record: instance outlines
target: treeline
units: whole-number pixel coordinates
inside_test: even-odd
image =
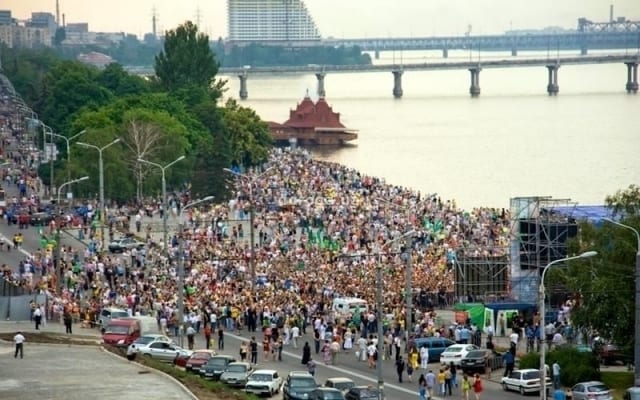
[[[192,23],[188,22],[173,31],[169,31],[162,50],[155,59],[156,78],[149,80],[129,74],[118,64],[112,64],[102,70],[71,60],[60,59],[52,49],[31,50],[0,49],[4,73],[27,104],[37,113],[40,123],[29,123],[36,137],[41,138],[48,129],[67,138],[86,130],[77,140],[100,147],[120,138],[119,142],[104,151],[105,196],[111,200],[127,201],[134,197],[159,194],[161,187],[159,169],[137,162],[141,158],[164,166],[183,155],[187,157],[167,170],[167,187],[190,187],[194,197],[214,195],[220,200],[226,196],[230,178],[222,168],[257,165],[267,159],[272,142],[267,126],[252,109],[241,107],[231,99],[223,105],[218,104],[225,89],[225,81],[216,78],[219,66],[206,35],[199,33]],[[76,192],[84,196],[98,194],[98,155],[96,150],[71,145],[71,157],[67,160],[65,142],[58,140],[59,157],[54,164],[54,188],[70,178],[86,176],[91,178],[79,184]],[[40,175],[49,186],[49,163],[41,166]]]

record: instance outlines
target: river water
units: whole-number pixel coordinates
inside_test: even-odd
[[[311,149],[317,158],[337,162],[369,174],[385,178],[388,183],[410,187],[425,193],[437,193],[444,199],[455,199],[458,205],[467,209],[478,206],[509,207],[509,198],[523,196],[550,196],[561,199],[570,199],[583,205],[603,204],[605,196],[634,183],[640,184],[640,95],[627,95],[624,90],[627,74],[625,64],[562,66],[559,71],[560,94],[551,98],[546,93],[547,69],[540,67],[483,70],[480,75],[481,97],[469,97],[470,74],[467,70],[444,71],[408,71],[403,76],[404,97],[398,100],[392,97],[393,78],[391,73],[328,73],[325,79],[326,98],[346,126],[359,131],[359,138],[346,147],[318,147]],[[315,99],[316,79],[313,74],[262,76],[254,74],[248,80],[249,99],[241,103],[254,109],[265,120],[286,121],[290,107],[294,108],[307,92]],[[441,52],[385,52],[376,63],[386,63],[442,61]],[[511,57],[505,53],[472,53],[464,51],[449,51],[449,61],[459,61]],[[518,57],[575,55],[575,52],[521,53]],[[229,77],[227,96],[238,97],[238,78]]]

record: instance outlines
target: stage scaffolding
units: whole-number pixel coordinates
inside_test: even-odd
[[[485,249],[479,248],[460,248],[456,250],[456,255],[453,265],[455,269],[455,296],[458,301],[467,302],[471,296],[472,301],[489,303],[501,300],[508,296],[509,269],[510,265],[508,251],[508,247],[490,247]]]
[[[511,221],[511,233],[510,248],[511,262],[510,287],[511,297],[519,301],[532,303],[537,301],[537,291],[542,268],[550,262],[567,256],[566,240],[577,235],[578,226],[576,221],[569,212],[560,213],[555,210],[558,206],[566,210],[577,205],[568,199],[556,199],[548,197],[522,197],[512,198],[510,203]]]

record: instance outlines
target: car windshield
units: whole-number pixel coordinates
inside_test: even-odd
[[[111,314],[111,318],[114,319],[120,318],[127,317],[129,316],[127,312],[125,311],[112,311]]]
[[[451,346],[445,350],[445,353],[457,353],[462,351],[462,347],[458,346]]]
[[[192,358],[197,359],[207,359],[211,358],[211,354],[209,353],[201,352],[197,352],[192,355]]]
[[[317,386],[316,381],[312,378],[296,378],[290,380],[290,387],[293,388],[313,388]]]
[[[251,380],[255,381],[264,382],[268,382],[272,380],[272,375],[268,374],[264,374],[260,373],[262,374],[255,374],[251,375]]]
[[[522,379],[525,380],[539,379],[540,375],[539,371],[530,371],[524,373]]]
[[[148,344],[152,342],[156,338],[149,336],[143,336],[139,338],[133,343],[138,344]]]
[[[226,372],[235,372],[239,373],[246,372],[247,368],[246,366],[240,365],[231,365],[233,366],[229,366],[226,370]]]
[[[354,383],[350,382],[334,382],[331,386],[340,390],[345,390],[349,389],[354,386]]]
[[[587,387],[587,391],[590,392],[605,392],[609,390],[605,385],[599,384],[597,385],[595,385]]]
[[[117,325],[110,325],[105,329],[105,333],[110,334],[127,334],[129,330],[129,326]]]

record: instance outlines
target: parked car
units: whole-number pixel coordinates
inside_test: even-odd
[[[318,387],[314,377],[308,371],[291,371],[285,380],[283,387],[283,400],[306,400],[311,392]]]
[[[440,361],[440,356],[446,349],[452,345],[457,344],[453,341],[445,338],[439,337],[423,337],[421,338],[416,338],[413,342],[417,349],[419,349],[423,347],[427,347],[428,351],[429,358],[429,362],[436,362]]]
[[[144,248],[145,243],[139,242],[133,237],[127,236],[128,237],[121,238],[111,242],[108,246],[109,251],[112,253],[121,253],[127,250],[130,250],[135,248],[140,249]]]
[[[334,388],[320,387],[313,390],[309,395],[308,400],[344,400],[345,398],[343,392]]]
[[[508,376],[501,379],[502,386],[505,391],[512,390],[517,391],[521,394],[540,392],[541,385],[540,382],[540,371],[536,369],[523,369],[511,372]],[[548,375],[546,378],[546,387],[551,389],[552,381]]]
[[[209,361],[212,357],[216,355],[216,352],[212,350],[207,350],[201,349],[203,350],[197,350],[193,352],[193,353],[186,363],[185,368],[187,372],[192,372],[199,373],[200,368]]]
[[[348,378],[340,377],[335,377],[331,378],[328,378],[323,386],[330,388],[334,388],[339,390],[345,394],[355,385],[354,381]]]
[[[378,400],[379,395],[379,391],[375,388],[367,386],[355,386],[350,389],[345,396],[345,400]]]
[[[626,361],[624,352],[615,344],[607,343],[609,344],[602,344],[596,345],[596,352],[599,358],[604,365],[611,365],[620,362],[624,363]]]
[[[640,387],[631,387],[626,390],[626,391],[624,395],[623,400],[640,400]]]
[[[33,226],[47,226],[54,218],[52,215],[46,212],[37,212],[30,215],[30,224]]]
[[[217,355],[212,357],[201,367],[199,371],[200,375],[206,378],[215,380],[219,380],[221,375],[229,364],[236,361],[235,357],[227,355]]]
[[[614,400],[610,389],[603,383],[599,381],[590,381],[586,382],[579,383],[573,386],[571,390],[572,400]]]
[[[248,393],[252,393],[258,395],[263,395],[265,394],[271,396],[279,392],[282,385],[282,379],[276,370],[261,369],[253,372],[248,378],[247,383],[244,390]]]
[[[440,358],[440,362],[448,365],[452,363],[457,366],[461,366],[461,360],[471,351],[475,350],[479,350],[479,347],[471,344],[455,344],[450,346],[441,354]]]
[[[247,382],[249,376],[253,371],[251,364],[246,362],[233,362],[228,364],[225,370],[220,377],[220,381],[231,387],[240,387],[244,388]]]
[[[166,336],[160,335],[148,335],[140,338],[130,345],[127,352],[129,354],[137,354],[161,361],[174,363],[177,357],[190,357],[193,352],[182,348],[169,340]],[[158,336],[149,342],[145,343],[145,341],[152,336]]]
[[[460,365],[463,372],[467,374],[480,373],[484,373],[486,369],[487,363],[489,363],[496,359],[492,351],[483,349],[469,351],[461,360]],[[496,360],[502,360],[502,358],[498,355]]]
[[[101,329],[105,329],[112,319],[116,319],[128,317],[129,315],[127,311],[122,309],[114,308],[103,308],[100,312],[97,322]]]

